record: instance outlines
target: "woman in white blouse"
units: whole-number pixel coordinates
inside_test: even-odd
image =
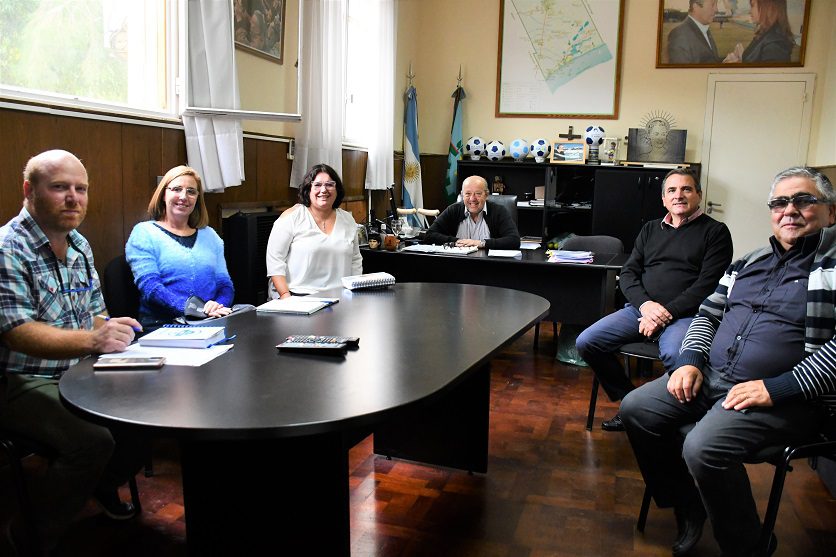
[[[305,176],[298,194],[299,203],[284,212],[275,222],[268,241],[266,256],[267,275],[270,279],[269,290],[271,298],[287,298],[293,291],[300,294],[322,289],[340,286],[342,276],[362,274],[362,259],[357,238],[357,225],[350,212],[338,208],[345,194],[342,182],[336,171],[328,165],[320,164],[311,168]]]

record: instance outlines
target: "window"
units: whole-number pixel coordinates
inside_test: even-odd
[[[0,4],[0,96],[111,111],[137,113],[142,115],[176,117],[178,110],[174,84],[177,73],[177,7],[177,0],[16,0]]]
[[[344,117],[343,136],[345,143],[362,146],[367,146],[369,142],[368,134],[374,131],[366,124],[366,115],[374,111],[368,89],[378,77],[376,65],[369,63],[370,57],[374,55],[377,47],[377,33],[375,29],[371,29],[369,24],[376,20],[370,13],[375,9],[374,2],[349,0],[347,13],[345,59],[345,85],[346,97]]]

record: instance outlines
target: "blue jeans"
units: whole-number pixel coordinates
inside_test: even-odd
[[[622,344],[647,340],[639,331],[638,322],[641,315],[637,308],[627,303],[624,308],[604,317],[584,330],[577,338],[576,346],[580,355],[590,366],[610,399],[614,401],[622,399],[626,394],[635,388],[615,353]],[[689,317],[675,320],[663,330],[658,339],[661,360],[667,372],[673,371],[682,341],[693,318]]]

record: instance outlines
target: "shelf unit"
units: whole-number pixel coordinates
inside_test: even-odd
[[[477,161],[461,160],[458,164],[458,190],[466,177],[479,175],[492,185],[496,176],[501,177],[505,185],[504,193],[517,195],[520,202],[518,209],[520,234],[525,235],[542,236],[545,240],[565,232],[570,232],[581,235],[604,234],[620,238],[629,252],[639,231],[645,222],[663,216],[665,211],[661,201],[661,186],[669,168],[634,167],[607,165],[579,165],[538,163],[531,161],[491,161],[483,159]],[[524,200],[533,197],[536,186],[545,186],[545,197],[543,206],[524,207]],[[693,165],[699,176],[699,165]]]

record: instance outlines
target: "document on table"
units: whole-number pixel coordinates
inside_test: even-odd
[[[520,248],[520,249],[529,250],[534,250],[540,248],[541,246],[540,242],[528,241],[521,241]]]
[[[422,244],[414,244],[416,245],[406,246],[402,251],[440,254],[449,255],[465,255],[477,251],[478,248],[474,246],[452,246],[444,245]]]
[[[502,257],[511,258],[515,257],[522,258],[522,252],[518,250],[509,250],[492,249],[488,250],[488,257]]]
[[[173,365],[198,367],[212,360],[231,349],[235,345],[229,344],[217,345],[206,348],[168,348],[141,346],[137,343],[133,343],[123,352],[103,354],[98,359],[133,357],[166,357],[166,365]]]

